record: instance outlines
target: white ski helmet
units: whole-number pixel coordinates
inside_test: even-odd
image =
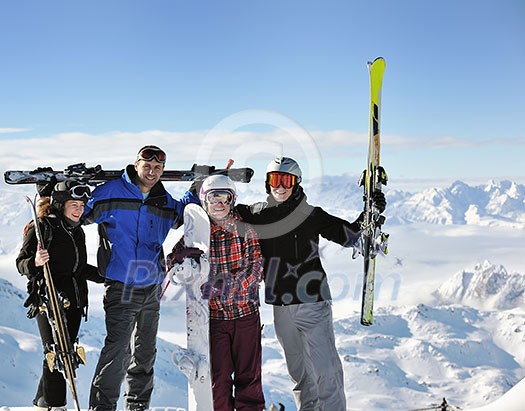
[[[206,203],[206,195],[209,191],[216,190],[222,190],[229,191],[233,197],[231,206],[233,207],[236,199],[236,187],[234,183],[228,176],[224,175],[213,175],[206,178],[203,183],[200,190],[199,197],[200,200],[203,205]]]
[[[294,193],[302,179],[302,172],[298,164],[294,159],[287,157],[277,157],[269,163],[266,170],[265,188],[267,193],[270,194],[271,190],[268,181],[268,173],[274,172],[278,172],[291,174],[297,177],[297,181],[294,189]]]
[[[280,172],[295,175],[300,183],[302,176],[302,172],[298,164],[294,159],[287,157],[277,157],[269,163],[266,170],[266,174],[273,172]]]

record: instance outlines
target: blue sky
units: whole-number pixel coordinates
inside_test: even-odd
[[[275,128],[274,120],[260,125],[261,113],[273,113],[312,137],[320,166],[325,174],[358,173],[365,165],[368,118],[368,78],[366,62],[381,54],[388,61],[383,86],[382,134],[383,138],[382,159],[392,181],[415,177],[455,179],[515,178],[524,182],[525,127],[524,123],[525,5],[521,0],[409,1],[278,1],[216,0],[212,1],[138,0],[46,1],[0,1],[0,140],[6,152],[0,155],[5,161],[20,141],[26,141],[21,157],[48,160],[44,145],[59,153],[67,147],[77,147],[81,161],[109,164],[120,156],[108,156],[105,142],[125,135],[128,145],[113,147],[126,158],[133,154],[152,129],[149,140],[164,145],[171,157],[184,156],[185,162],[193,163],[191,145],[206,140],[203,136],[239,113],[260,113],[236,123],[242,132],[229,139],[230,147],[241,147],[249,141],[264,141]],[[286,132],[280,136],[285,154],[291,153],[314,170],[308,150],[298,150],[303,137],[286,137]],[[258,168],[272,157],[271,150],[253,148],[244,160]]]

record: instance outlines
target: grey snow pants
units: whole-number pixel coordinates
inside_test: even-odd
[[[148,409],[153,388],[153,370],[156,354],[156,339],[159,319],[160,301],[160,285],[141,287],[135,287],[115,281],[108,281],[105,286],[104,303],[106,330],[105,342],[101,352],[92,383],[90,395],[90,410],[103,411],[116,410],[122,382],[125,378],[126,384],[124,398],[125,410],[141,411]]]
[[[346,401],[342,365],[336,349],[332,318],[331,301],[297,304],[285,306],[273,306],[276,335],[285,353],[286,361],[289,374],[295,385],[294,394],[298,411],[346,411]]]

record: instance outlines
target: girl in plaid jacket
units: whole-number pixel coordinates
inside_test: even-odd
[[[210,335],[213,401],[215,411],[263,411],[265,406],[261,380],[262,367],[261,326],[259,310],[259,286],[262,278],[263,264],[260,246],[254,229],[249,225],[244,223],[234,207],[236,192],[234,183],[226,176],[217,175],[206,178],[200,190],[201,204],[210,217],[210,272],[209,281],[202,291],[204,296],[209,299],[210,313]],[[181,241],[174,248],[168,259],[181,263],[183,258],[191,255],[191,249],[185,249]]]

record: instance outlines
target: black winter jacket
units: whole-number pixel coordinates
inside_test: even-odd
[[[63,293],[69,300],[72,307],[84,310],[88,304],[88,291],[87,280],[98,282],[104,282],[103,278],[98,275],[97,268],[87,263],[85,236],[81,226],[71,227],[60,216],[50,215],[39,219],[40,225],[45,246],[49,253],[50,259],[48,263],[55,287],[58,291]],[[35,258],[37,247],[37,241],[35,228],[33,220],[28,226],[24,234],[22,246],[16,261],[18,271],[32,280],[36,278],[43,278],[43,267],[35,267]]]
[[[254,204],[250,206],[239,204],[237,209],[244,220],[252,224],[258,234],[264,259],[265,293],[266,303],[274,305],[284,305],[323,301],[331,298],[326,276],[319,254],[319,236],[346,247],[352,247],[361,234],[358,221],[352,223],[329,214],[321,208],[309,205],[301,186],[300,185],[288,200],[279,204],[269,195],[267,202]]]

